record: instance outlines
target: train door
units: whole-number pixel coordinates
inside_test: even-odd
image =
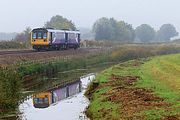
[[[69,87],[67,85],[66,90],[66,97],[69,97]]]
[[[65,43],[64,48],[67,49],[68,48],[68,44],[69,40],[68,42],[69,37],[68,39],[68,33],[65,33]]]
[[[51,31],[49,34],[49,39],[51,45],[52,43],[52,39],[53,41],[52,37],[53,39],[53,33]]]
[[[80,34],[78,34],[78,43],[80,43]]]
[[[65,33],[65,42],[67,45],[68,41],[68,33]]]

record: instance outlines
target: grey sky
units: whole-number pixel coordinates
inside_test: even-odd
[[[58,14],[70,19],[79,27],[91,27],[96,20],[101,17],[113,17],[118,20],[123,20],[131,24],[135,27],[143,23],[149,24],[153,26],[156,30],[164,23],[170,23],[174,24],[180,33],[180,15],[178,11],[180,11],[180,0],[0,0],[0,17],[1,15],[0,24],[0,32],[20,32],[25,29],[26,26],[30,26],[31,28],[38,27],[42,27],[46,21],[47,21],[53,16]]]

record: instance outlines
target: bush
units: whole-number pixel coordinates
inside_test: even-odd
[[[15,69],[11,68],[0,68],[0,111],[3,110],[1,111],[8,109],[15,109],[19,100],[21,96],[21,92],[20,94],[21,88],[21,79],[19,75]]]
[[[1,41],[0,44],[0,49],[23,49],[27,48],[26,44],[21,42],[13,41]]]

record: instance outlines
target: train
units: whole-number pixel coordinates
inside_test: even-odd
[[[36,28],[31,31],[31,44],[33,48],[34,49],[38,51],[43,50],[64,50],[69,49],[71,48],[76,49],[80,47],[80,40],[81,40],[80,36],[80,32],[78,30],[74,31],[67,29],[63,29],[59,30],[51,28]]]
[[[60,87],[53,88],[47,91],[34,94],[33,95],[33,106],[36,108],[46,108],[50,106],[52,104],[59,102],[59,101],[67,98],[81,92],[82,83],[80,80],[63,86],[58,86]]]

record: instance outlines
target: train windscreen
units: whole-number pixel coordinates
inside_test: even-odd
[[[49,106],[49,102],[48,97],[43,97],[45,98],[35,98],[33,99],[34,103],[34,107],[37,108],[45,108]]]
[[[47,30],[43,29],[34,29],[32,32],[32,38],[35,39],[47,39]]]

